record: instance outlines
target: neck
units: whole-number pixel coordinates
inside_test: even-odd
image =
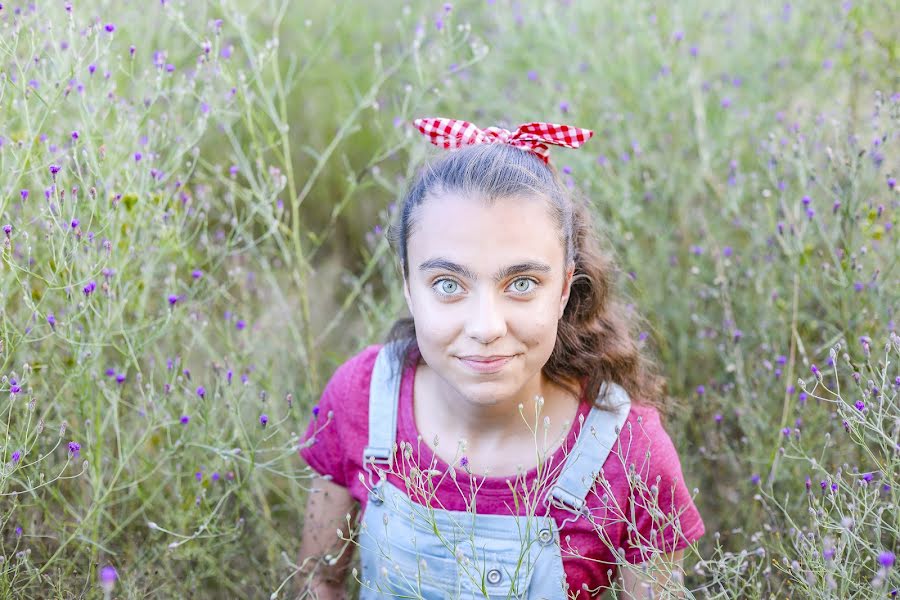
[[[419,368],[424,370],[429,389],[433,391],[431,406],[437,423],[443,423],[452,443],[456,443],[457,438],[465,439],[470,450],[479,449],[484,450],[504,448],[511,441],[535,437],[544,439],[545,417],[550,418],[550,428],[546,433],[554,439],[561,431],[563,435],[569,431],[564,421],[571,420],[577,411],[578,399],[566,390],[550,381],[542,372],[526,383],[516,395],[488,405],[475,404],[462,397],[423,362]]]

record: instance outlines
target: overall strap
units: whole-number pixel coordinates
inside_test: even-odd
[[[586,498],[609,454],[616,444],[622,427],[630,411],[630,399],[624,388],[612,382],[603,382],[598,397],[598,402],[606,394],[608,405],[617,410],[613,413],[593,406],[583,425],[572,450],[563,464],[562,470],[544,500],[545,506],[552,498],[577,514],[581,514],[586,506]]]
[[[363,465],[368,471],[368,466],[375,464],[385,464],[389,470],[392,464],[393,450],[396,438],[398,405],[399,393],[403,369],[394,359],[394,345],[401,342],[397,341],[384,345],[378,352],[372,374],[370,387],[369,410],[368,444],[363,453]]]

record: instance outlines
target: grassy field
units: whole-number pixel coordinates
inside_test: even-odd
[[[898,122],[900,107],[898,15],[889,2],[652,2],[524,1],[420,2],[39,0],[0,3],[0,462],[0,596],[29,598],[286,597],[293,583],[308,474],[296,448],[323,385],[338,363],[381,336],[405,309],[395,260],[384,234],[409,175],[435,149],[409,125],[418,116],[446,116],[510,128],[535,119],[595,129],[596,135],[582,149],[553,153],[569,185],[590,197],[603,238],[621,263],[620,291],[645,318],[641,339],[662,364],[678,406],[667,422],[709,533],[687,555],[686,588],[697,598],[888,598],[900,589],[900,418]]]

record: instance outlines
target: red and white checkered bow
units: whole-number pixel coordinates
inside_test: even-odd
[[[577,148],[593,136],[594,131],[560,124],[534,122],[521,125],[514,131],[492,126],[482,130],[470,122],[447,118],[419,118],[414,121],[414,125],[436,145],[448,149],[455,149],[465,145],[488,143],[505,143],[523,148],[533,152],[546,163],[549,163],[548,144],[573,148]]]

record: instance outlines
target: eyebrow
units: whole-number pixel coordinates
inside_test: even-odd
[[[477,275],[468,268],[443,258],[433,258],[423,262],[419,266],[419,271],[450,271],[473,281],[477,281]],[[552,270],[549,264],[536,261],[526,261],[519,263],[503,267],[493,276],[493,281],[497,283],[511,276],[526,272],[535,272],[548,273]]]

